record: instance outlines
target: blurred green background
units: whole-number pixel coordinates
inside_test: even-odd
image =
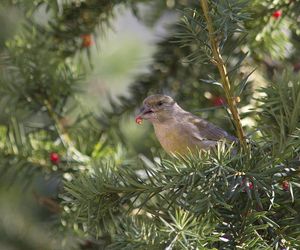
[[[157,22],[147,25],[139,20],[133,13],[131,8],[120,5],[113,9],[114,18],[109,21],[109,28],[96,28],[96,33],[91,35],[91,44],[77,52],[73,60],[82,68],[76,70],[85,72],[85,77],[81,79],[80,91],[76,96],[76,101],[81,105],[66,117],[66,122],[73,122],[80,113],[92,113],[100,116],[103,110],[110,108],[109,99],[116,100],[119,95],[128,96],[128,87],[137,75],[149,71],[148,66],[152,61],[152,56],[155,51],[155,44],[168,34],[168,25],[177,21],[177,16],[173,14],[162,15]],[[24,185],[27,180],[18,180],[12,172],[11,178],[1,180],[0,187],[0,250],[64,249],[77,248],[79,243],[72,236],[68,237],[62,229],[56,215],[60,209],[55,201],[61,187],[59,175],[50,175],[45,179],[45,174],[39,174],[34,177],[34,181]],[[38,8],[38,4],[44,1],[2,1],[0,5],[0,53],[4,55],[8,41],[21,31],[24,24],[28,26],[27,20],[29,16],[39,24],[44,25],[48,23],[52,17],[42,4]],[[123,117],[120,126],[128,143],[129,151],[143,152],[143,147],[148,147],[142,141],[150,130],[149,124],[145,124],[143,128],[137,126],[134,121],[134,113],[129,117]],[[0,117],[1,123],[6,124],[10,114],[5,111],[6,107],[1,106],[2,113]],[[33,123],[45,122],[43,116],[38,115],[33,119]],[[7,131],[3,130],[1,134],[1,143],[5,143]],[[144,5],[139,5],[140,10],[145,13],[150,9]],[[7,174],[2,170],[1,175]],[[84,250],[84,241],[81,245]]]

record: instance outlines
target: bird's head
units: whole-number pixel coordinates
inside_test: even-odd
[[[136,121],[137,123],[141,123],[142,119],[144,119],[148,120],[153,123],[158,122],[163,122],[171,118],[173,114],[176,103],[171,97],[166,95],[156,94],[157,95],[152,95],[148,97],[143,101],[143,105],[141,109],[139,114],[136,117]]]

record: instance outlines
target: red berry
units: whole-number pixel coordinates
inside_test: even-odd
[[[83,34],[82,36],[81,34],[82,42],[82,47],[89,47],[93,44],[93,40],[91,34]]]
[[[135,118],[135,122],[140,125],[141,123],[142,125],[142,121],[143,119],[139,116],[138,116]]]
[[[282,15],[282,11],[281,10],[277,10],[272,13],[272,17],[276,19],[280,18]]]
[[[285,181],[282,182],[282,189],[286,191],[290,190],[289,189],[289,182],[285,180]]]
[[[216,106],[221,106],[225,104],[225,102],[224,98],[220,97],[216,97],[214,98],[213,99],[213,105]]]
[[[248,182],[247,183],[245,179],[242,180],[242,185],[245,186],[246,186],[251,190],[255,189],[254,188],[254,186],[253,182],[250,181]],[[246,188],[245,187],[242,191],[242,192],[246,192]]]
[[[58,154],[54,152],[53,151],[50,155],[50,161],[54,164],[56,165],[59,164],[60,160],[60,158],[59,154]]]

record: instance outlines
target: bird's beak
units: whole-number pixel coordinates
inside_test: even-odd
[[[136,117],[135,119],[136,123],[141,124],[143,119],[148,119],[148,115],[152,114],[153,112],[153,111],[150,107],[144,106],[143,106],[140,111],[140,112]]]

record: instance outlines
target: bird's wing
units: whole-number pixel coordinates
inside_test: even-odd
[[[187,120],[188,118],[188,122],[193,124],[195,129],[194,130],[193,136],[198,139],[203,140],[219,141],[220,140],[224,138],[231,141],[235,141],[237,138],[227,133],[227,132],[211,123],[200,118],[192,114],[189,114]]]

